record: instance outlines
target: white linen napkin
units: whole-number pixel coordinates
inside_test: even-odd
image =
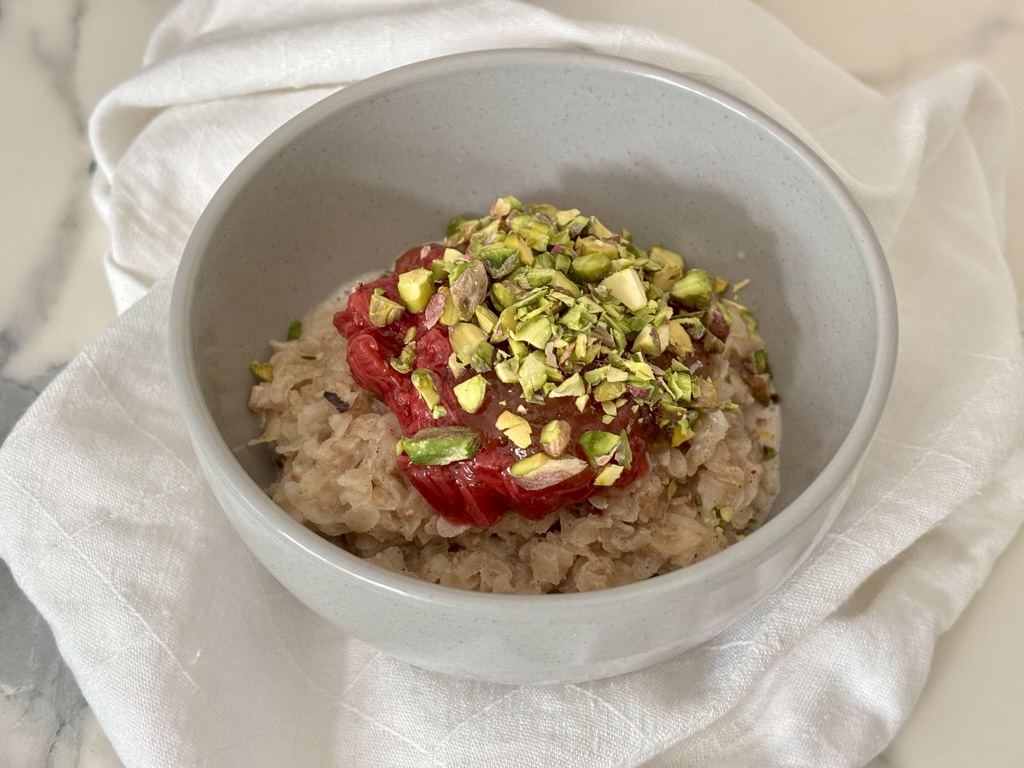
[[[0,449],[0,553],[54,630],[59,646],[119,754],[127,766],[631,766],[852,766],[865,764],[887,744],[915,702],[928,671],[934,641],[958,615],[1024,517],[1024,364],[1012,282],[1002,250],[1004,173],[1007,163],[1008,109],[999,88],[982,69],[964,64],[884,99],[856,82],[746,0],[679,2],[690,28],[685,42],[640,29],[570,23],[529,5],[513,2],[184,0],[154,33],[144,70],[103,99],[90,126],[99,167],[95,194],[113,234],[107,269],[122,315],[47,389]],[[803,137],[837,170],[866,210],[887,252],[901,311],[900,359],[888,409],[846,510],[804,566],[752,613],[700,648],[649,670],[590,684],[538,688],[475,684],[418,670],[343,635],[299,604],[247,553],[204,485],[172,396],[164,352],[171,273],[196,218],[229,170],[276,125],[338,87],[397,65],[444,53],[508,45],[580,46],[685,71],[754,103]]]

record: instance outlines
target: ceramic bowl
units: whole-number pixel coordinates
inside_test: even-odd
[[[636,670],[685,651],[721,631],[786,579],[821,538],[843,504],[884,406],[894,366],[897,334],[894,297],[883,255],[863,214],[830,169],[788,132],[745,103],[681,75],[629,61],[578,52],[523,50],[456,55],[397,69],[346,88],[298,115],[258,146],[228,178],[198,222],[181,260],[171,308],[170,354],[180,405],[211,488],[246,545],[293,595],[345,632],[408,662],[445,673],[507,683],[558,683],[599,678]],[[641,583],[584,594],[525,596],[480,594],[434,585],[387,571],[343,551],[293,520],[264,494],[276,470],[266,449],[245,447],[260,427],[245,405],[252,382],[248,363],[267,352],[267,341],[354,276],[388,267],[409,245],[432,240],[454,214],[484,210],[504,193],[591,212],[613,229],[629,228],[639,244],[661,243],[719,274],[752,279],[743,296],[760,320],[783,401],[782,488],[774,517],[752,536],[698,564]]]

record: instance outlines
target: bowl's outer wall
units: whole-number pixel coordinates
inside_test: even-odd
[[[781,583],[800,564],[839,513],[855,477],[851,475],[831,497],[801,521],[780,549],[759,554],[728,582],[675,591],[667,597],[641,598],[622,606],[606,603],[584,613],[568,609],[541,613],[519,598],[494,610],[474,610],[464,605],[411,599],[407,593],[381,589],[379,584],[351,578],[332,578],[334,564],[311,553],[296,559],[295,546],[276,529],[252,524],[255,512],[208,472],[213,490],[248,547],[278,580],[309,607],[356,638],[412,664],[443,673],[490,682],[523,685],[565,684],[603,678],[638,670],[680,654],[717,634]]]
[[[225,441],[255,483],[266,486],[275,472],[267,451],[245,446],[260,427],[246,408],[250,360],[268,357],[267,339],[281,338],[289,324],[354,276],[386,267],[409,246],[439,238],[452,215],[484,211],[497,196],[506,194],[595,214],[612,229],[628,228],[642,248],[656,242],[684,253],[688,261],[733,280],[752,279],[741,297],[758,315],[784,408],[783,488],[777,509],[798,497],[837,451],[862,405],[874,364],[878,318],[863,254],[876,246],[868,233],[851,226],[851,207],[821,180],[819,169],[739,111],[670,79],[629,71],[620,61],[551,53],[513,62],[465,60],[411,69],[338,93],[282,129],[229,180],[194,234],[186,258],[199,259],[186,318],[203,399]],[[309,556],[325,542],[295,544],[267,525],[216,467],[207,469],[212,485],[250,548],[305,602],[354,634],[418,664],[461,674],[518,682],[591,677],[625,671],[677,652],[713,634],[778,584],[835,515],[838,492],[794,527],[793,539],[752,557],[757,563],[702,590],[682,594],[660,610],[635,600],[636,611],[529,621],[529,613],[491,611],[494,625],[477,627],[428,601],[411,602],[351,578],[338,563]],[[514,635],[520,651],[503,650],[508,666],[494,665],[502,633]],[[406,617],[423,643],[396,637],[395,615]],[[385,91],[365,96],[384,81]]]

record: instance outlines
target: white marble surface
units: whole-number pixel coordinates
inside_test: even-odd
[[[0,0],[0,78],[8,95],[0,129],[0,210],[4,211],[4,246],[0,255],[0,439],[57,369],[114,316],[101,268],[107,234],[87,199],[91,158],[84,130],[88,114],[102,93],[137,69],[149,31],[172,4],[169,0]],[[1016,587],[1024,578],[1024,537],[1018,536],[957,625],[940,640],[930,681],[908,723],[876,764],[901,768],[1024,765],[1024,736],[1016,721],[1024,706],[1024,666],[1018,649],[1024,640],[1024,608]],[[872,86],[887,91],[962,59],[976,59],[994,69],[1020,113],[1024,106],[1024,1],[1012,0],[890,0],[886,3],[843,0],[758,0],[799,35]],[[0,563],[0,768],[39,766],[101,768],[121,765],[76,686],[42,618],[31,608]],[[686,24],[673,13],[673,0],[646,0],[642,5],[576,0],[546,0],[540,3],[571,16],[616,21],[633,18],[668,31]],[[1020,120],[1008,188],[1008,248],[1018,287],[1024,283],[1024,122]]]

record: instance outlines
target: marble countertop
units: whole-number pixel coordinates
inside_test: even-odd
[[[108,237],[89,200],[91,158],[85,131],[89,113],[102,94],[137,69],[148,34],[173,3],[168,0],[15,0],[4,3],[0,20],[0,76],[11,97],[0,125],[0,210],[5,211],[4,244],[0,258],[0,440],[62,365],[115,315],[100,265]],[[906,725],[875,765],[899,768],[1024,765],[1024,737],[1016,720],[1024,707],[1024,668],[1018,650],[1024,641],[1024,607],[1016,592],[1024,577],[1024,535],[1018,535],[957,624],[939,640],[930,680]],[[1024,2],[1012,0],[892,0],[883,4],[837,0],[757,0],[798,35],[871,86],[886,92],[963,59],[978,60],[992,69],[1008,91],[1019,115],[1024,105]],[[64,663],[44,621],[18,589],[5,565],[0,566],[0,768],[31,766],[106,768],[121,765]],[[547,0],[541,4],[572,17],[622,21],[629,13],[668,32],[686,22],[673,16],[672,0],[651,0],[629,9],[613,1]],[[1011,264],[1019,290],[1024,284],[1024,121],[1018,120],[1008,186],[1008,252],[1017,255]]]

